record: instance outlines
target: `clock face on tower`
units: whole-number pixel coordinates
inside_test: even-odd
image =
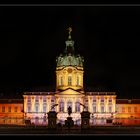
[[[70,69],[69,67],[67,71],[69,72],[67,73],[69,73],[73,72],[72,71],[71,67]]]

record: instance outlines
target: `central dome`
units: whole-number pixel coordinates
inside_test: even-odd
[[[67,55],[62,55],[62,54],[58,57],[56,61],[57,61],[57,67],[66,66],[72,66],[83,67],[83,62],[84,60],[82,59],[84,58],[79,55],[71,55],[71,53],[67,54],[69,55],[65,54]]]
[[[56,60],[57,64],[57,67],[70,66],[83,67],[83,63],[84,61],[83,57],[82,57],[78,54],[77,56],[74,52],[74,42],[71,38],[71,33],[72,29],[70,27],[69,29],[69,33],[68,40],[65,41],[66,45],[66,47],[64,53],[59,55],[59,58],[58,56]]]

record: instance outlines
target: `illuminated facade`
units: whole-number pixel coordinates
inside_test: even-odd
[[[86,92],[84,91],[83,82],[84,71],[83,64],[84,60],[83,57],[78,54],[75,53],[74,48],[74,42],[71,38],[71,33],[72,29],[70,27],[69,29],[69,34],[68,38],[65,43],[66,43],[66,47],[64,51],[64,53],[59,55],[56,60],[57,64],[56,69],[56,92],[52,93],[53,92],[25,92],[23,96],[24,98],[24,109],[25,117],[30,118],[33,122],[33,123],[38,120],[42,121],[42,124],[44,119],[43,118],[47,117],[47,112],[49,112],[50,111],[52,106],[56,104],[58,104],[54,109],[57,113],[58,122],[64,122],[68,116],[67,110],[69,106],[72,108],[72,115],[71,115],[75,123],[80,124],[81,120],[81,114],[80,114],[83,110],[84,109],[82,105],[84,105],[87,110],[91,113],[91,117],[100,118],[107,118],[114,117],[116,113],[116,96],[114,92]]]
[[[24,119],[23,106],[23,99],[0,99],[0,124],[11,124],[22,125],[24,122],[23,117]]]
[[[116,92],[88,92],[84,91],[83,83],[84,83],[83,79],[84,75],[84,69],[83,65],[84,61],[83,57],[75,53],[74,46],[74,42],[71,37],[71,33],[72,29],[69,27],[69,35],[66,41],[66,46],[64,52],[56,58],[56,92],[24,92],[23,99],[0,99],[0,124],[24,124],[24,119],[30,119],[32,124],[39,125],[48,125],[47,113],[52,110],[57,111],[57,122],[65,123],[64,122],[68,116],[68,112],[67,110],[69,106],[72,108],[72,112],[71,116],[73,119],[75,124],[81,124],[81,115],[80,113],[84,110],[88,110],[90,113],[90,125],[107,125],[106,120],[113,117],[113,123],[121,123],[125,125],[140,125],[140,99],[134,99],[130,100],[126,99],[116,99]],[[53,108],[51,107],[56,106]]]

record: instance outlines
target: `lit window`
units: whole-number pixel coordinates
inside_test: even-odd
[[[96,99],[93,99],[93,103],[97,102],[96,101]]]
[[[36,112],[38,112],[38,106],[36,106],[35,110],[36,108]]]
[[[131,107],[128,107],[128,111],[130,114],[131,110]]]
[[[64,112],[64,102],[62,100],[59,104],[59,110],[60,112]]]
[[[112,103],[112,99],[109,99],[109,103]]]
[[[11,112],[11,106],[8,107],[8,112]]]
[[[112,111],[112,107],[110,105],[109,110],[110,114]]]
[[[75,106],[75,110],[76,112],[80,112],[80,103],[78,102],[76,102]]]
[[[122,107],[122,112],[125,113],[125,107]]]
[[[93,106],[93,112],[96,112],[96,106]]]
[[[43,99],[43,102],[46,103],[46,99]]]
[[[101,111],[103,114],[104,110],[104,106],[101,106]]]
[[[2,112],[5,112],[5,106],[2,106]]]
[[[28,98],[27,103],[27,105],[30,105],[31,104],[31,100],[32,99]]]
[[[88,99],[86,99],[85,102],[88,102]]]
[[[43,106],[43,112],[46,112],[46,106]]]
[[[40,101],[37,99],[34,101],[37,103]]]
[[[104,99],[101,99],[101,103],[104,103]]]
[[[27,101],[29,104],[31,101],[31,99],[29,97]]]
[[[14,112],[17,112],[17,109],[19,108],[15,107],[14,110]]]
[[[28,108],[27,112],[31,112],[31,107],[29,105]]]
[[[71,76],[68,76],[68,86],[71,86],[72,84],[72,80]]]
[[[54,103],[54,100],[52,98],[51,102]]]
[[[137,107],[134,107],[134,111],[136,114],[137,110]]]

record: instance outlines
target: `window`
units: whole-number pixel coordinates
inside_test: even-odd
[[[68,86],[71,86],[72,84],[72,80],[71,76],[68,76]]]
[[[109,99],[109,103],[112,103],[112,99]]]
[[[62,86],[63,84],[63,77],[61,76],[59,76],[59,86]]]
[[[101,99],[100,102],[101,105],[104,105],[104,99]]]
[[[31,99],[29,97],[27,101],[29,103],[31,103]]]
[[[101,99],[101,103],[104,103],[104,99]]]
[[[80,112],[80,103],[78,102],[76,102],[75,106],[75,110],[76,112]]]
[[[46,99],[43,99],[43,102],[46,103]]]
[[[46,106],[43,106],[43,112],[46,112]]]
[[[31,107],[29,105],[28,108],[27,112],[31,112]]]
[[[101,106],[101,111],[103,114],[104,110],[104,106]]]
[[[37,99],[34,101],[37,103],[40,101]]]
[[[14,112],[17,112],[18,107],[15,107],[14,110]]]
[[[35,109],[36,111],[37,113],[38,111],[38,107],[37,105]]]
[[[79,86],[80,85],[79,76],[77,76],[77,86]]]
[[[131,107],[128,107],[128,111],[130,114],[131,110]]]
[[[2,112],[5,112],[5,106],[2,106]]]
[[[85,103],[88,103],[88,99],[87,100],[86,98]]]
[[[11,106],[8,107],[8,112],[11,112]]]
[[[96,106],[93,106],[93,112],[96,112]]]
[[[54,102],[53,98],[51,101],[52,102]]]
[[[122,112],[125,113],[125,107],[122,107]]]
[[[134,107],[134,112],[137,113],[137,107]]]
[[[109,110],[110,114],[112,111],[112,107],[110,105]]]
[[[96,99],[93,99],[93,103],[96,103]]]
[[[64,102],[62,100],[59,104],[59,110],[60,112],[64,112]]]
[[[31,104],[31,100],[32,99],[28,98],[27,103],[27,105],[30,105]]]

